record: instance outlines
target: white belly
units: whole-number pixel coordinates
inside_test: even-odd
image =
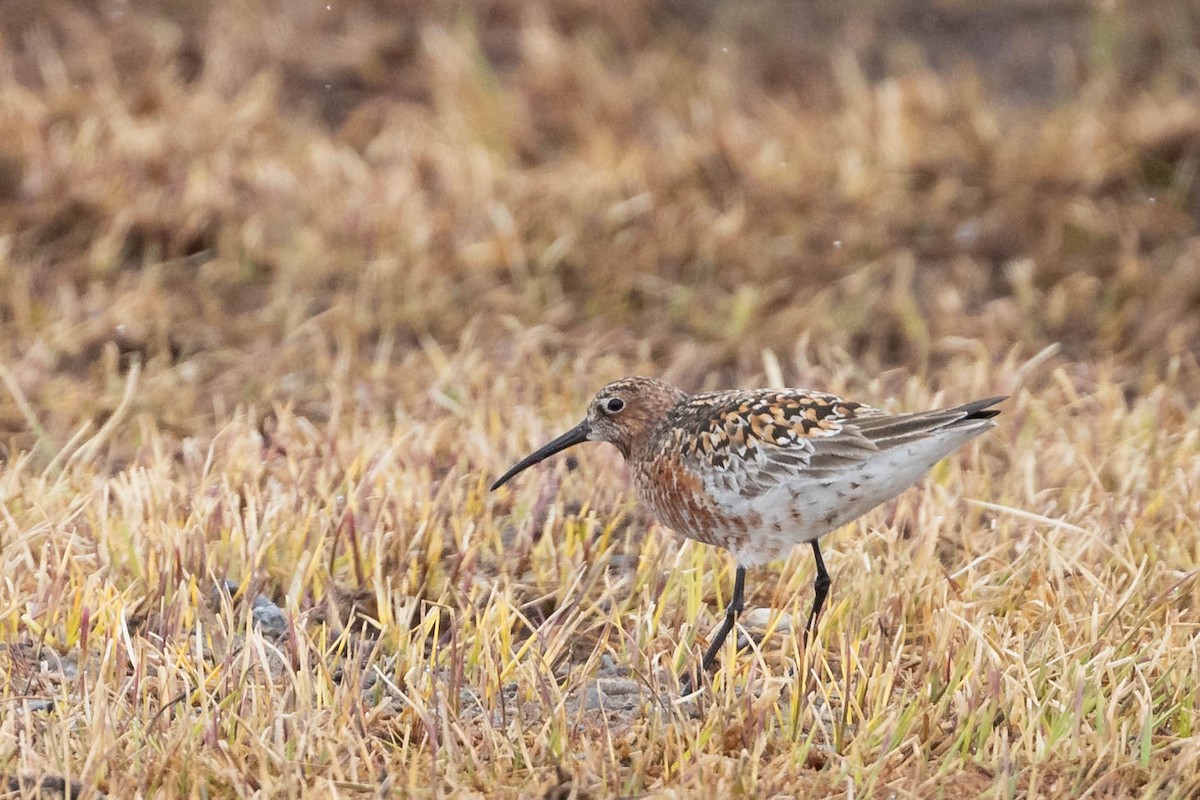
[[[719,507],[752,507],[762,519],[731,550],[740,565],[753,566],[785,557],[794,546],[812,541],[854,520],[913,485],[939,460],[973,436],[974,432],[947,431],[948,435],[939,436],[884,451],[869,459],[852,465],[835,475],[813,476],[801,472],[755,498],[715,496]]]

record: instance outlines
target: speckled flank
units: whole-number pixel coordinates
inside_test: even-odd
[[[659,517],[669,527],[689,537],[705,543],[735,549],[746,544],[750,531],[761,524],[761,514],[747,507],[742,514],[732,514],[718,507],[700,475],[680,463],[676,453],[664,449],[652,457],[640,460],[634,463],[635,486],[639,496]]]

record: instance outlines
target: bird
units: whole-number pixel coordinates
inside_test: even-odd
[[[700,670],[710,671],[744,607],[746,570],[784,557],[797,545],[810,544],[815,560],[814,598],[804,633],[805,644],[814,633],[832,582],[818,544],[824,535],[854,520],[918,482],[933,465],[964,444],[994,427],[1001,395],[946,408],[912,413],[892,413],[828,393],[794,388],[736,389],[690,394],[663,380],[635,375],[608,383],[596,393],[580,423],[517,462],[490,486],[494,492],[524,470],[568,448],[590,441],[611,443],[620,451],[630,470],[636,494],[663,524],[689,539],[727,549],[737,562],[733,590],[721,625],[702,657]],[[697,679],[688,671],[681,679],[684,694],[690,694]]]

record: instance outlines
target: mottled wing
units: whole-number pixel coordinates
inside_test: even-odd
[[[756,496],[802,471],[830,469],[861,459],[878,448],[849,424],[853,421],[879,412],[861,404],[847,401],[829,394],[791,389],[718,392],[695,395],[677,408],[672,423],[684,464],[707,476],[717,488],[744,496]]]
[[[714,489],[746,497],[757,496],[801,476],[810,480],[835,475],[886,450],[924,440],[951,426],[986,419],[998,412],[987,408],[1002,398],[993,398],[950,409],[917,413],[893,414],[824,393],[792,389],[722,392],[697,395],[681,406],[673,423],[677,430],[694,432],[691,436],[678,436],[683,463],[708,477]]]

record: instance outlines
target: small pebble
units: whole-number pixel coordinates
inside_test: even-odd
[[[288,628],[287,619],[282,609],[264,595],[258,595],[253,603],[252,612],[254,622],[265,635],[278,636],[287,632]]]

